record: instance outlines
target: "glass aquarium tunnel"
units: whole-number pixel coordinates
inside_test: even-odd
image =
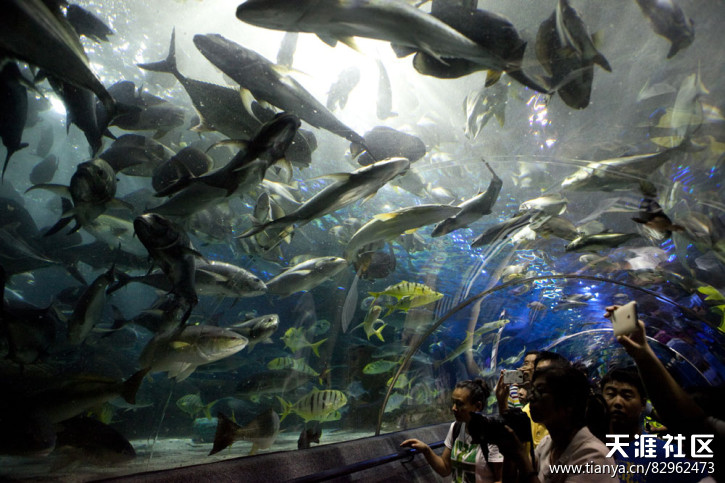
[[[653,350],[685,388],[722,385],[725,377],[725,133],[723,9],[719,1],[675,0],[667,7],[644,1],[520,0],[456,0],[364,2],[241,0],[79,0],[71,2],[9,0],[0,32],[3,153],[7,153],[0,190],[0,260],[3,294],[0,322],[0,424],[0,477],[14,479],[97,479],[336,444],[453,421],[449,398],[457,380],[482,377],[493,388],[502,369],[518,369],[527,350],[552,350],[585,367],[594,383],[611,367],[633,363],[614,337],[604,307],[635,300]],[[562,16],[584,26],[575,42]]]

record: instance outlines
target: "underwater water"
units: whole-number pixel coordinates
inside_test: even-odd
[[[229,62],[237,77],[224,73],[199,51],[197,35],[218,34],[276,63],[285,32],[252,26],[234,16],[239,2],[224,0],[76,1],[114,31],[105,41],[80,38],[91,68],[105,87],[131,80],[137,97],[149,94],[161,98],[143,105],[167,108],[154,128],[108,127],[113,135],[139,134],[112,159],[141,165],[113,170],[116,203],[107,200],[82,213],[56,185],[72,186],[79,165],[93,158],[85,132],[69,123],[62,96],[40,77],[28,94],[28,113],[20,149],[9,159],[0,192],[3,205],[0,261],[6,276],[0,344],[1,424],[8,428],[0,442],[2,477],[92,478],[297,448],[298,438],[308,433],[308,445],[326,444],[452,420],[449,393],[457,380],[483,376],[493,388],[500,370],[518,368],[527,349],[550,349],[586,366],[593,381],[614,365],[630,363],[603,315],[607,306],[636,300],[653,349],[682,386],[722,385],[725,371],[725,196],[722,187],[725,138],[722,25],[725,9],[720,1],[682,0],[676,3],[695,26],[692,42],[668,58],[671,42],[655,32],[636,1],[572,2],[612,72],[587,60],[557,82],[554,91],[571,82],[591,83],[591,94],[583,108],[525,86],[507,74],[487,88],[485,69],[451,80],[417,73],[410,56],[398,58],[387,41],[357,38],[355,49],[341,43],[332,48],[312,33],[299,33],[291,65],[276,70],[282,77],[269,99],[239,88],[239,79],[261,62]],[[219,141],[254,137],[265,120],[260,109],[283,110],[282,85],[300,86],[325,106],[333,94],[348,98],[329,104],[329,113],[348,129],[325,129],[308,121],[321,110],[294,98],[288,111],[301,117],[310,159],[261,172],[267,183],[251,182],[241,190],[199,188],[204,171],[220,168],[252,148]],[[279,218],[342,178],[324,176],[361,169],[349,139],[361,135],[372,152],[377,125],[417,137],[426,149],[403,173],[385,180],[374,195],[359,197],[327,214],[323,210],[343,197],[331,198],[314,216],[296,221],[273,243],[282,226],[243,238],[257,224]],[[557,1],[478,0],[478,8],[509,18],[527,46],[520,65],[533,80],[552,78],[540,61],[541,25],[555,12]],[[166,59],[173,30],[178,77],[224,86],[227,98],[211,110],[235,106],[258,113],[250,128],[194,129],[214,87],[179,82],[174,75],[138,67]],[[199,174],[175,166],[170,186],[191,194],[180,213],[156,209],[167,200],[150,176],[186,146],[208,151],[209,163]],[[410,216],[387,236],[370,239],[353,250],[349,242],[360,227],[396,210],[433,204],[443,214]],[[489,211],[453,232],[433,237],[434,226],[458,210],[450,208],[488,190],[493,197]],[[316,271],[309,266],[294,279],[269,283],[287,269],[319,257],[340,257],[325,262],[329,272],[310,282]],[[145,238],[133,220],[156,210],[176,225]],[[220,412],[239,425],[224,449],[210,457]],[[271,313],[279,318],[269,334],[238,327],[244,322]],[[97,442],[77,416],[93,418],[114,431]],[[268,284],[256,292],[236,283],[248,273]],[[171,239],[154,253],[147,246],[175,229],[189,236]],[[168,282],[162,251],[174,245],[170,266],[183,266]],[[59,162],[42,176],[33,169],[53,155]],[[233,272],[214,272],[211,261],[233,264]],[[31,80],[37,70],[18,61],[22,76]],[[115,142],[106,136],[96,154],[102,157]],[[47,230],[66,217],[70,224],[45,237]],[[156,282],[138,283],[155,267]],[[393,30],[411,31],[418,27],[402,23]],[[135,459],[118,437],[131,441]],[[43,42],[41,36],[27,35],[26,42]],[[264,192],[273,208],[262,209]],[[184,317],[190,330],[176,328]],[[485,232],[484,245],[471,246]]]

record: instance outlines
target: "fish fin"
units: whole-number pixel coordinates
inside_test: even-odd
[[[447,67],[451,65],[443,59],[439,54],[435,53],[432,47],[422,43],[421,47],[424,53],[434,58],[434,59]]]
[[[235,237],[237,239],[249,237],[261,232],[268,228],[273,222],[273,221],[262,223],[252,218],[253,227],[249,229],[241,234]]]
[[[116,198],[112,198],[108,203],[108,207],[113,208],[123,208],[131,212],[133,212],[135,208],[134,209],[133,205],[125,201]]]
[[[119,308],[112,304],[111,306],[114,322],[111,328],[111,331],[115,331],[120,329],[128,323],[129,321],[124,318]],[[108,336],[114,332],[109,332]]]
[[[375,215],[374,214],[373,218],[381,221],[387,221],[396,218],[397,214],[393,213],[383,213]]]
[[[235,433],[242,428],[222,413],[218,411],[217,415],[218,421],[212,450],[210,451],[209,456],[215,454],[232,445],[235,440]]]
[[[150,370],[150,368],[146,368],[138,371],[123,383],[123,387],[121,393],[124,400],[130,404],[135,405],[136,403],[136,395],[139,389],[143,379]]]
[[[357,288],[359,279],[358,273],[356,273],[347,293],[343,306],[341,317],[341,324],[343,333],[346,333],[354,315],[357,304],[358,294]]]
[[[382,319],[377,319],[373,324],[373,328],[375,324],[376,323],[380,322],[381,324],[379,328],[373,330],[373,334],[374,334],[378,337],[381,342],[385,342],[383,337],[382,334],[382,330],[387,326]]]
[[[328,45],[334,48],[337,44],[338,39],[332,36],[327,35],[318,33],[317,35],[319,39]]]
[[[174,341],[169,344],[172,349],[176,350],[180,350],[187,349],[185,348],[192,346],[189,343],[180,341]]]
[[[224,140],[218,141],[214,143],[205,150],[205,153],[207,153],[213,149],[220,146],[232,146],[237,147],[241,149],[246,149],[249,143],[249,140],[241,139],[226,139]]]
[[[197,366],[193,364],[187,364],[184,368],[177,372],[177,373],[174,377],[177,382],[181,382],[187,378],[193,373]],[[172,377],[170,373],[170,377]]]
[[[282,411],[280,415],[280,424],[286,417],[286,416],[290,414],[293,405],[282,398],[282,397],[278,396],[277,397],[282,407]]]
[[[313,351],[318,358],[320,357],[319,350],[319,348],[322,344],[323,343],[329,339],[326,338],[324,339],[323,339],[310,345]]]
[[[351,142],[350,146],[350,150],[352,158],[356,158],[361,154],[366,151],[366,150],[365,146],[360,143],[355,142]]]
[[[282,157],[275,162],[275,164],[281,164],[282,169],[286,170],[287,175],[285,181],[287,184],[292,180],[293,174],[293,168],[291,163],[286,157]]]
[[[259,120],[256,116],[253,111],[252,104],[255,100],[255,99],[251,92],[247,89],[240,87],[240,97],[244,106],[246,111],[255,119],[259,121]]]
[[[10,158],[15,152],[28,146],[28,143],[21,143],[16,150],[7,149],[7,152],[2,172],[2,176],[0,179],[4,179],[4,175],[6,171]]]
[[[717,328],[719,331],[725,333],[725,311],[723,311],[722,319],[718,327]]]
[[[350,177],[350,173],[340,172],[342,173],[331,173],[310,178],[307,180],[315,180],[330,179],[335,181],[346,182]]]
[[[363,204],[367,202],[375,197],[377,193],[377,191],[376,191],[363,198],[360,203]]]
[[[485,83],[485,87],[489,87],[493,85],[500,80],[501,77],[503,73],[502,71],[488,69]]]
[[[199,133],[206,132],[210,132],[215,130],[209,126],[204,119],[199,113],[198,115],[200,120],[198,124],[190,128],[191,131]]]
[[[391,47],[395,54],[397,58],[402,58],[413,54],[418,52],[418,50],[412,47],[407,46],[398,44],[391,43]]]
[[[203,254],[196,250],[196,249],[189,247],[182,247],[182,252],[188,254],[192,255],[199,258],[208,263],[210,263]]]
[[[178,70],[176,61],[175,50],[175,27],[172,31],[168,55],[166,59],[158,62],[137,64],[137,66],[142,69],[156,72],[169,73],[181,80],[182,77]]]
[[[362,53],[360,48],[357,45],[353,36],[347,36],[346,37],[342,37],[338,39],[340,41],[352,49],[359,53]]]
[[[68,217],[62,218],[47,231],[43,236],[45,237],[50,236],[56,233],[69,224],[73,217]]]
[[[404,234],[409,234],[407,235],[413,234],[418,231],[418,228],[412,228],[412,229],[405,231]]]
[[[255,455],[257,452],[259,448],[258,444],[255,442],[253,442],[252,447],[250,450],[250,453],[249,451],[248,456]]]
[[[65,198],[71,198],[69,187],[64,185],[48,183],[43,183],[34,185],[26,189],[25,193],[38,189],[44,189]]]

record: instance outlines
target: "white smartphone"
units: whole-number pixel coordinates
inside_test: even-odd
[[[630,334],[637,329],[637,315],[636,302],[632,301],[615,310],[611,316],[611,320],[615,336]]]
[[[523,375],[522,371],[518,370],[508,370],[504,372],[503,379],[504,384],[523,384]]]

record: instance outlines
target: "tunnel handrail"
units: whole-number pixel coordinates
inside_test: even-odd
[[[292,483],[306,483],[323,481],[338,477],[352,474],[399,460],[405,459],[409,462],[412,461],[416,454],[422,454],[418,450],[410,448],[405,448],[396,453],[369,459],[348,465],[322,471],[309,475],[291,480]],[[444,441],[442,440],[428,445],[432,449],[436,449],[444,445]]]
[[[510,281],[485,290],[464,300],[444,314],[426,330],[417,343],[409,348],[398,367],[397,371],[391,379],[385,396],[379,412],[375,435],[380,435],[385,408],[397,381],[414,354],[428,337],[444,322],[457,312],[478,300],[486,297],[491,294],[513,286],[543,280],[587,280],[612,284],[622,286],[645,293],[664,302],[677,307],[689,316],[709,324],[709,322],[694,311],[680,304],[666,296],[640,286],[603,277],[586,275],[578,274],[556,274],[537,276]]]

